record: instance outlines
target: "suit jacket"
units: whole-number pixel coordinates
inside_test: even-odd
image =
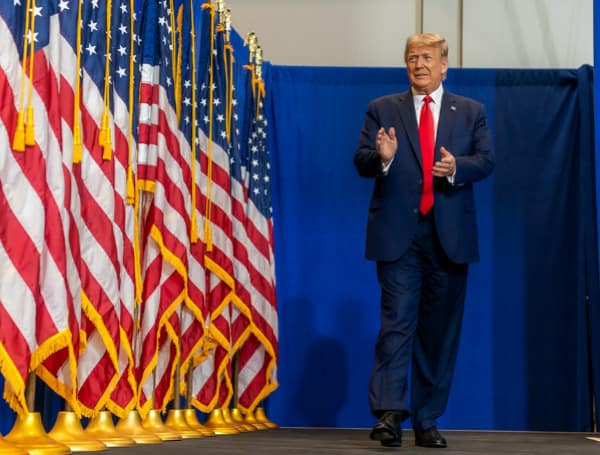
[[[417,122],[412,94],[410,90],[403,93],[384,96],[369,103],[354,159],[354,163],[361,176],[375,179],[369,210],[367,229],[366,258],[379,261],[389,261],[397,259],[405,253],[413,239],[419,218],[419,208],[422,186],[421,155]],[[473,100],[444,91],[438,124],[435,149],[435,161],[441,160],[440,147],[444,146],[456,158],[456,172],[453,186],[446,178],[434,178],[434,221],[440,242],[449,259],[456,263],[471,263],[479,259],[475,204],[472,183],[490,175],[496,163],[491,138],[483,105]],[[395,128],[398,144],[396,155],[386,175],[382,171],[382,163],[375,149],[376,132],[382,127],[387,131],[391,127]]]

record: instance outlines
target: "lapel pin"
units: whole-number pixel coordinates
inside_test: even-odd
[[[453,111],[456,111],[456,107],[457,106],[453,105],[449,108]]]

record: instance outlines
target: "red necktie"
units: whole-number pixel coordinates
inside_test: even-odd
[[[423,176],[423,189],[419,209],[422,215],[427,214],[432,207],[434,202],[433,187],[433,181],[432,170],[434,158],[434,124],[433,115],[429,105],[433,100],[428,94],[424,99],[422,108],[420,113],[419,130],[419,136],[421,148],[421,152]]]

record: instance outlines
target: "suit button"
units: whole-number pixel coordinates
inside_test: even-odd
[[[414,214],[418,214],[419,213],[419,209],[418,208],[414,208],[413,211]]]
[[[423,180],[421,179],[419,179],[418,182],[419,185],[422,185],[423,184]]]

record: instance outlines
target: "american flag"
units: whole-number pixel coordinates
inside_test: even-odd
[[[233,265],[234,293],[232,291],[229,309],[230,333],[230,349],[228,363],[226,371],[228,380],[233,386],[234,374],[232,361],[236,353],[248,337],[251,329],[250,299],[250,290],[251,286],[248,268],[248,257],[247,248],[248,238],[246,232],[246,192],[242,182],[242,168],[240,134],[238,123],[237,103],[234,79],[234,69],[233,46],[226,41],[227,33],[222,23],[217,29],[216,42],[217,51],[215,55],[222,62],[217,84],[223,85],[225,94],[225,131],[228,137],[225,145],[229,161],[231,208],[231,238],[233,245],[232,257]],[[223,388],[220,393],[223,398],[218,404],[222,407],[228,407],[232,398],[232,394],[225,395]]]
[[[229,143],[226,128],[226,89],[222,47],[215,40],[215,36],[222,36],[222,31],[215,34],[215,7],[206,2],[203,6],[202,29],[200,35],[198,75],[199,92],[198,113],[199,159],[202,166],[199,178],[202,195],[201,207],[204,220],[204,239],[206,246],[204,262],[208,275],[206,296],[208,313],[207,318],[207,340],[205,348],[206,359],[198,366],[193,378],[192,391],[195,406],[206,412],[229,401],[233,392],[231,377],[231,307],[235,284],[234,280],[231,205],[231,190],[229,168]]]
[[[136,289],[140,287],[139,254],[136,238],[137,210],[135,190],[136,143],[135,138],[135,88],[139,79],[139,72],[135,70],[134,62],[137,52],[137,44],[135,40],[135,8],[134,0],[123,0],[117,3],[113,1],[112,5],[111,42],[111,75],[113,102],[111,108],[114,116],[115,134],[115,190],[117,195],[115,209],[115,223],[121,282],[120,291],[120,325],[119,378],[107,404],[108,409],[120,418],[124,417],[136,404],[135,363],[133,345],[136,298]]]
[[[76,353],[78,349],[78,278],[74,264],[76,256],[70,251],[72,219],[70,215],[71,197],[69,162],[63,168],[63,150],[69,146],[62,120],[68,119],[74,105],[68,105],[70,87],[62,77],[73,51],[65,41],[65,31],[75,23],[67,1],[38,1],[26,20],[26,7],[19,0],[0,4],[0,28],[6,40],[0,48],[0,93],[2,100],[0,119],[0,139],[4,152],[0,156],[0,200],[3,215],[0,220],[0,253],[3,272],[0,279],[0,324],[3,328],[0,338],[1,369],[5,379],[5,399],[19,414],[27,411],[24,399],[24,382],[29,369],[33,370],[77,410],[75,391]],[[23,50],[28,54],[22,66]]]
[[[181,364],[182,380],[190,367],[196,354],[201,350],[204,340],[204,323],[206,315],[205,299],[206,277],[203,265],[204,249],[202,238],[202,217],[200,209],[200,190],[197,185],[200,171],[199,163],[192,151],[197,146],[195,109],[196,85],[194,77],[196,67],[195,62],[196,52],[194,40],[194,0],[185,0],[179,8],[177,16],[182,22],[177,26],[178,34],[178,62],[180,62],[181,73],[178,78],[178,88],[181,94],[180,103],[180,128],[182,135],[182,148],[184,156],[190,160],[189,165],[191,176],[191,184],[190,240],[188,260],[188,268],[187,297],[178,314],[178,323],[180,332]]]
[[[80,55],[82,72],[81,89],[81,101],[82,160],[74,171],[81,200],[81,217],[83,221],[80,232],[82,255],[82,304],[85,316],[83,326],[87,339],[87,348],[81,355],[78,369],[79,387],[79,399],[85,414],[92,415],[109,403],[110,393],[120,379],[119,366],[121,323],[130,329],[135,294],[132,256],[134,209],[126,204],[130,147],[132,143],[129,112],[130,86],[130,59],[126,49],[130,48],[129,23],[130,0],[106,2],[93,1],[83,3]],[[125,368],[128,360],[125,355],[120,364]],[[130,342],[126,336],[124,355]],[[118,412],[123,412],[121,408],[112,406]]]
[[[251,261],[248,254],[249,240],[246,229],[247,223],[247,214],[248,194],[246,165],[242,145],[246,138],[246,128],[243,128],[244,132],[240,131],[240,121],[237,91],[235,87],[233,46],[228,43],[225,48],[229,70],[227,79],[230,90],[230,110],[231,122],[230,133],[231,141],[229,153],[230,157],[230,164],[234,253],[234,271],[236,286],[234,312],[232,318],[232,341],[233,351],[237,352],[250,334],[252,326],[251,321],[251,305],[252,285],[250,277]],[[242,109],[246,107],[249,96],[244,96]]]
[[[240,346],[239,404],[250,410],[276,387],[277,327],[265,119],[262,115],[262,85],[257,84],[247,175],[244,148],[238,150],[234,103],[229,91],[233,78],[227,63],[222,31],[214,32],[214,7],[205,3],[199,60],[183,45],[187,40],[186,24],[179,45],[182,73],[176,75],[175,13],[181,0],[144,0],[142,31],[136,37],[141,49],[139,161],[136,154],[135,104],[136,72],[132,72],[133,0],[99,1],[37,0],[27,28],[25,0],[0,3],[0,29],[9,40],[0,50],[0,138],[7,153],[0,155],[0,203],[4,209],[0,222],[0,255],[4,260],[0,288],[0,320],[5,331],[0,335],[0,368],[6,380],[6,397],[15,411],[25,411],[25,378],[30,368],[78,410],[77,391],[83,412],[90,416],[106,404],[120,416],[133,406],[137,394],[142,415],[151,405],[163,409],[173,392],[173,370],[181,354],[186,362],[202,346],[193,387],[196,406],[205,411],[228,404],[232,396],[231,357]],[[134,177],[139,162],[140,188],[147,190],[140,229],[143,239],[143,257],[136,248]],[[136,257],[143,263],[144,284],[140,318],[140,345],[132,347],[136,289]],[[195,79],[199,81],[198,130],[194,124]],[[21,64],[24,49],[33,54],[33,66]],[[182,17],[190,20],[193,0],[186,0]],[[78,362],[80,326],[83,331],[83,353]],[[132,361],[135,352],[140,375],[134,378]],[[25,36],[33,37],[33,47],[26,46]],[[25,143],[15,151],[15,137]],[[15,135],[22,118],[23,134]],[[176,101],[180,82],[181,104]],[[200,61],[194,78],[194,61]]]
[[[239,350],[257,328],[252,322],[252,308],[253,296],[258,292],[255,288],[251,276],[256,273],[255,260],[250,254],[254,249],[247,232],[248,191],[247,150],[245,143],[248,137],[248,119],[251,115],[252,108],[251,77],[243,77],[244,85],[242,104],[243,119],[247,121],[242,126],[239,115],[238,92],[232,84],[231,97],[231,137],[230,160],[232,195],[232,202],[234,249],[234,268],[236,284],[236,306],[232,308],[238,312],[232,316],[232,341],[233,349],[237,356],[235,376],[235,388],[237,393],[235,407],[237,407],[239,400]],[[230,62],[230,69],[229,80],[234,81],[233,72],[233,47],[229,45],[226,48]],[[243,70],[244,76],[250,76],[250,72]]]
[[[153,188],[152,198],[144,227],[144,281],[141,321],[140,371],[138,409],[143,418],[152,407],[164,410],[174,392],[173,374],[180,356],[179,337],[179,327],[174,327],[169,321],[187,297],[188,260],[191,204],[191,174],[189,165],[191,157],[184,146],[178,120],[178,107],[176,102],[175,45],[175,11],[172,3],[165,0],[146,0],[143,6],[140,30],[142,46],[142,71],[140,91],[140,149],[145,151],[139,156],[140,164],[152,163],[155,168],[155,179],[147,188]]]
[[[252,334],[241,348],[239,358],[238,391],[238,405],[242,410],[251,411],[277,387],[278,328],[273,245],[273,220],[272,213],[267,119],[264,112],[264,83],[260,80],[253,78],[253,88],[247,92],[254,92],[254,105],[249,113],[250,130],[247,144],[249,149],[241,154],[247,158],[248,188],[247,222],[249,267],[252,286],[252,302],[251,309],[253,329]]]

